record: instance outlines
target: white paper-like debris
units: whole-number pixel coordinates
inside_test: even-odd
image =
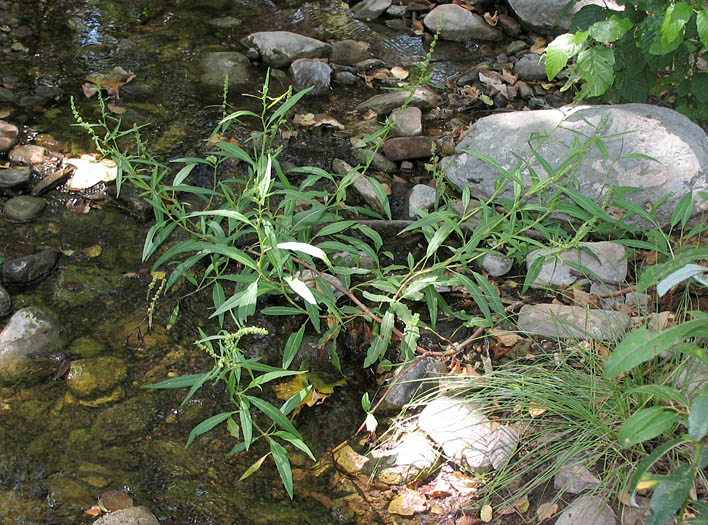
[[[74,166],[76,168],[73,174],[67,183],[66,188],[70,191],[79,191],[93,186],[101,182],[110,182],[115,180],[117,175],[117,168],[114,162],[108,159],[97,161],[94,155],[83,155],[79,158],[70,158],[64,160],[64,165]]]

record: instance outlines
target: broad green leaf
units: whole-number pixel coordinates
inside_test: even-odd
[[[308,304],[316,305],[317,302],[314,296],[306,284],[300,280],[291,276],[285,278],[286,282],[294,292],[304,299]]]
[[[650,503],[650,508],[652,513],[647,525],[663,525],[665,521],[675,516],[678,511],[689,496],[693,483],[693,473],[692,466],[686,464],[680,466],[668,476],[661,480],[653,492]]]
[[[694,264],[687,264],[663,278],[657,285],[657,294],[662,297],[672,288],[676,285],[691,278],[694,278],[708,274],[708,267],[706,267]]]
[[[605,366],[605,372],[607,376],[614,377],[633,368],[641,363],[653,358],[685,337],[703,335],[708,335],[708,323],[702,320],[691,320],[658,332],[654,332],[645,327],[641,327],[629,334],[617,345]]]
[[[196,163],[189,163],[180,170],[174,177],[172,185],[177,186],[181,185],[183,181],[187,178],[196,165]]]
[[[200,423],[191,430],[185,448],[189,447],[196,437],[209,431],[230,417],[235,411],[230,412],[224,412],[210,417]]]
[[[585,96],[592,97],[599,96],[605,93],[614,81],[614,67],[615,61],[614,50],[610,48],[601,46],[593,46],[580,52],[578,56],[576,69],[577,73],[585,82],[582,88],[581,94]]]
[[[618,441],[623,448],[629,448],[634,445],[654,438],[671,428],[680,417],[676,412],[670,411],[660,406],[656,406],[639,410],[629,417],[622,426],[618,436]]]
[[[664,18],[660,30],[661,40],[664,47],[667,48],[671,47],[676,40],[683,36],[686,24],[690,18],[692,13],[691,7],[684,2],[677,2],[666,9]]]
[[[570,29],[571,32],[580,32],[579,29],[583,32],[596,22],[607,18],[608,14],[608,10],[603,8],[601,5],[591,4],[584,6],[574,14],[571,24]]]
[[[604,43],[614,42],[619,39],[629,30],[633,27],[633,23],[629,18],[616,15],[612,15],[608,20],[599,21],[590,26],[588,30],[590,36],[599,42]]]
[[[371,403],[368,392],[365,392],[362,396],[361,401],[361,405],[363,410],[368,413],[371,407]]]
[[[275,464],[280,476],[282,482],[290,498],[293,499],[293,488],[292,473],[287,451],[279,444],[274,440],[268,437],[268,439]]]
[[[240,435],[240,428],[233,418],[229,418],[228,420],[227,418],[227,427],[231,436],[238,439]]]
[[[708,432],[708,395],[702,395],[697,397],[690,409],[688,420],[688,432],[690,437],[695,441],[701,440]]]
[[[574,51],[574,47],[570,45],[573,35],[568,33],[557,36],[548,46],[545,53],[545,68],[548,79],[553,80],[558,73],[567,65],[569,58],[578,52],[579,48]]]
[[[306,326],[304,323],[297,332],[291,333],[285,346],[282,363],[282,368],[286,369],[289,367],[300,348]]]
[[[696,24],[698,33],[700,40],[704,47],[708,49],[708,9],[705,8],[697,12]]]

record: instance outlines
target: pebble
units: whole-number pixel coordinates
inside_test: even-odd
[[[393,161],[414,159],[421,158],[427,158],[431,157],[435,150],[435,142],[431,137],[420,136],[416,137],[397,137],[391,138],[385,141],[383,151],[387,158]]]
[[[21,195],[10,199],[4,203],[3,210],[5,217],[14,222],[28,222],[33,220],[40,216],[47,203],[42,198],[25,195]]]
[[[133,507],[133,500],[127,493],[117,490],[109,490],[102,493],[100,497],[104,507],[110,512]]]
[[[9,154],[9,159],[13,162],[24,164],[39,164],[43,163],[48,155],[48,150],[43,147],[35,145],[20,145],[13,147]]]
[[[371,54],[369,50],[369,44],[366,42],[347,39],[335,42],[331,45],[332,49],[330,59],[330,63],[346,66],[352,66],[361,61],[371,58]]]
[[[330,89],[330,81],[332,73],[332,68],[324,62],[306,58],[294,60],[290,66],[289,71],[293,79],[294,86],[297,91],[301,91],[308,88],[313,88],[308,92],[308,96],[323,95],[329,93]]]
[[[364,0],[354,5],[351,9],[354,17],[363,20],[372,20],[377,18],[385,12],[391,5],[393,0]]]
[[[4,169],[0,169],[0,189],[9,189],[19,187],[25,185],[30,181],[31,175],[31,171],[29,167],[25,166],[19,167],[20,166]]]
[[[502,255],[494,253],[486,253],[483,258],[481,265],[485,272],[494,277],[502,276],[508,273],[511,269],[514,261]]]
[[[375,169],[383,172],[390,173],[397,171],[397,167],[395,163],[390,160],[380,153],[361,148],[354,149],[353,154],[354,158],[362,165],[366,165],[370,162],[370,166]]]
[[[415,210],[422,210],[427,211],[435,204],[436,192],[435,188],[422,184],[417,184],[411,190],[408,201],[409,217],[414,219],[418,216]]]
[[[3,153],[9,151],[15,143],[19,132],[18,128],[13,124],[7,122],[3,120],[0,120],[0,153]]]
[[[413,106],[393,110],[388,118],[392,124],[391,137],[408,137],[422,135],[423,131],[422,120],[422,112],[420,108]]]
[[[548,81],[545,68],[545,58],[540,55],[531,53],[523,56],[518,60],[514,67],[513,72],[519,75],[520,78],[524,80],[535,81]]]

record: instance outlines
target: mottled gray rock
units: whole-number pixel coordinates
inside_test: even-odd
[[[11,312],[12,308],[12,302],[10,294],[0,285],[0,317],[7,315]]]
[[[569,5],[568,0],[509,0],[509,5],[517,16],[523,25],[544,33],[563,33],[568,31],[573,17],[582,7],[591,4],[602,6],[606,5],[615,10],[624,10],[613,0],[577,0]]]
[[[515,450],[519,440],[519,432],[514,428],[507,425],[502,425],[493,430],[488,440],[488,452],[491,463],[494,470],[498,470],[504,467],[511,458]]]
[[[463,42],[470,40],[481,40],[492,41],[501,40],[503,35],[501,31],[487,24],[481,16],[454,4],[438,5],[424,17],[423,22],[427,30],[435,34],[440,27],[440,39]]]
[[[251,34],[242,41],[246,47],[253,47],[257,49],[263,62],[267,65],[281,68],[289,66],[293,61],[299,58],[328,58],[332,49],[330,45],[313,38],[286,31],[273,31],[271,32],[259,32]]]
[[[40,379],[48,376],[56,370],[57,364],[49,358],[50,354],[61,349],[63,345],[63,336],[59,324],[53,315],[37,307],[26,307],[14,313],[0,334],[0,384],[12,384]]]
[[[359,173],[353,181],[352,186],[371,209],[382,215],[386,214],[384,207],[378,198],[373,185],[369,179],[363,174]],[[340,175],[346,175],[354,169],[351,165],[340,159],[334,159],[332,163],[332,168],[334,172]]]
[[[352,12],[355,18],[366,20],[372,20],[377,18],[387,10],[391,6],[392,0],[364,0],[352,6]]]
[[[336,71],[333,76],[333,81],[338,84],[347,85],[353,85],[359,83],[359,77],[351,72],[345,71]]]
[[[19,131],[16,125],[10,123],[0,119],[0,154],[9,151],[16,142]]]
[[[427,404],[419,416],[418,421],[420,429],[426,433],[434,442],[441,446],[446,457],[459,464],[463,464],[473,472],[487,470],[491,465],[491,460],[489,456],[489,440],[492,434],[491,423],[476,404],[466,402],[462,399],[456,399],[443,396],[438,398]]]
[[[358,105],[356,109],[361,112],[371,110],[379,115],[383,115],[387,114],[393,110],[402,106],[407,102],[410,96],[409,106],[413,106],[426,109],[438,106],[441,101],[441,97],[431,89],[427,87],[416,87],[412,95],[408,90],[395,91],[377,95]]]
[[[49,248],[27,256],[7,258],[3,263],[1,272],[2,282],[6,285],[24,285],[32,283],[48,275],[55,267],[61,255],[61,251],[51,248]]]
[[[331,43],[331,51],[330,62],[336,64],[347,66],[351,66],[364,60],[371,58],[371,54],[369,50],[369,45],[367,42],[348,39]]]
[[[515,64],[513,70],[514,73],[519,75],[519,78],[523,80],[536,81],[547,80],[547,77],[545,67],[545,58],[540,55],[530,53],[522,56]]]
[[[521,31],[521,27],[518,21],[514,18],[510,16],[503,14],[498,14],[498,26],[508,35],[515,36],[519,35]]]
[[[549,260],[543,264],[540,272],[531,285],[533,287],[560,286],[569,286],[576,283],[581,284],[589,281],[598,281],[614,284],[624,282],[627,275],[627,268],[626,251],[623,245],[609,241],[587,242],[581,243],[582,249],[570,249],[556,256],[549,256]],[[527,255],[526,261],[527,269],[531,267],[535,260],[546,255],[551,250],[547,249],[537,249]],[[587,268],[587,272],[565,263],[567,262]]]
[[[426,474],[435,466],[440,455],[438,451],[434,448],[423,432],[417,431],[404,434],[402,439],[389,449],[377,449],[371,453],[372,458],[377,460],[374,468],[376,479],[384,483],[392,485],[406,484]]]
[[[405,16],[407,10],[405,5],[392,5],[386,10],[386,14],[391,17],[395,17],[402,18]]]
[[[433,138],[424,136],[417,136],[413,137],[395,137],[386,140],[383,147],[383,151],[387,158],[393,161],[414,159],[421,158],[429,158],[436,150],[435,142]]]
[[[393,110],[388,118],[392,124],[391,133],[391,137],[407,137],[421,135],[423,131],[422,120],[422,112],[420,108],[414,106],[410,106],[405,108]]]
[[[15,167],[4,169],[0,169],[0,189],[9,189],[25,185],[31,180],[31,172],[29,167],[26,166],[22,167]]]
[[[293,61],[290,66],[289,71],[293,79],[294,88],[299,91],[312,87],[307,96],[322,95],[329,93],[330,89],[330,80],[332,73],[332,68],[327,64],[317,60],[304,58]]]
[[[416,218],[418,215],[415,210],[423,210],[427,211],[429,209],[435,204],[436,190],[428,185],[420,184],[416,184],[411,191],[408,200],[408,214],[410,218]]]
[[[42,146],[32,145],[20,145],[12,148],[9,154],[9,159],[13,162],[24,164],[40,164],[44,162],[48,154],[48,150]]]
[[[603,499],[597,496],[583,496],[576,499],[564,510],[556,521],[554,525],[616,525],[616,519],[612,509],[605,503]]]
[[[384,411],[398,411],[411,401],[414,395],[420,395],[438,387],[439,383],[439,377],[447,372],[446,366],[439,360],[429,357],[425,357],[419,361],[408,370],[405,365],[399,367],[396,371],[391,381],[393,385],[387,396],[381,404],[380,409]]]
[[[46,205],[44,199],[28,195],[20,195],[20,196],[12,198],[5,202],[3,208],[3,213],[6,218],[14,222],[28,222],[33,220],[40,216]]]
[[[609,340],[616,340],[622,337],[628,329],[631,321],[628,315],[620,312],[605,310],[591,310],[581,307],[558,304],[537,304],[535,305],[525,305],[521,308],[517,322],[519,329],[525,332],[552,338],[567,338]]]
[[[378,152],[373,152],[367,149],[360,148],[354,149],[353,154],[354,158],[362,165],[366,165],[370,162],[370,166],[375,169],[383,172],[390,173],[397,171],[397,167],[395,163],[385,157],[385,156]]]
[[[230,16],[225,16],[223,17],[215,18],[208,21],[209,24],[220,29],[232,29],[238,27],[242,25],[242,21],[240,19]]]
[[[222,88],[224,83],[225,76],[228,75],[229,87],[236,87],[251,83],[256,79],[256,71],[247,57],[241,53],[233,52],[212,52],[205,55],[202,61],[202,74],[200,78],[202,83],[208,86],[216,88]]]
[[[513,260],[506,257],[500,254],[494,253],[486,253],[482,259],[481,265],[484,271],[494,277],[502,276],[508,273],[511,269],[513,265]]]
[[[520,158],[528,160],[540,177],[548,176],[541,165],[535,161],[528,144],[529,138],[535,133],[532,144],[554,170],[568,159],[570,144],[581,134],[592,136],[596,127],[608,153],[608,159],[595,147],[591,147],[574,172],[581,193],[593,200],[600,202],[610,186],[636,187],[640,190],[627,192],[625,197],[639,206],[655,205],[662,199],[667,198],[656,211],[660,226],[669,224],[671,214],[679,200],[689,191],[694,192],[697,211],[708,211],[708,203],[695,192],[708,190],[708,142],[702,129],[683,115],[671,109],[644,104],[564,107],[559,109],[497,114],[479,119],[456,148],[457,154],[443,159],[440,165],[448,165],[446,176],[460,188],[469,185],[472,195],[487,199],[493,195],[499,174],[494,168],[464,151],[472,151],[490,154],[503,169],[513,170]],[[627,223],[644,227],[644,221],[637,214],[624,218]],[[501,196],[513,199],[513,184],[507,184]],[[644,154],[657,160],[618,157],[629,154]],[[524,189],[532,184],[527,170],[522,170]]]
[[[94,525],[160,525],[157,519],[146,507],[141,506],[137,507],[132,507],[115,511],[105,515],[92,523]]]

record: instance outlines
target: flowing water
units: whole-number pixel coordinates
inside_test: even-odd
[[[176,300],[174,295],[158,299],[153,330],[147,330],[149,267],[141,262],[142,241],[149,226],[110,206],[87,208],[77,195],[58,189],[44,195],[49,205],[39,220],[25,224],[0,223],[0,254],[6,257],[30,254],[47,245],[65,251],[56,271],[34,286],[11,290],[15,310],[33,304],[54,312],[63,324],[69,358],[89,355],[116,356],[127,366],[126,398],[95,407],[82,406],[68,395],[66,383],[61,379],[0,389],[0,523],[91,523],[94,518],[84,514],[106,489],[124,490],[165,523],[330,523],[349,519],[327,509],[309,494],[331,490],[312,477],[296,481],[296,501],[289,501],[270,462],[244,482],[237,479],[264,450],[229,458],[224,455],[235,443],[224,429],[203,435],[188,449],[183,448],[190,429],[205,418],[228,408],[221,388],[207,386],[183,407],[184,391],[150,391],[139,387],[165,378],[167,373],[190,374],[209,368],[209,359],[193,347],[199,328],[215,329],[207,320],[209,297],[183,301],[178,323],[170,331],[164,328]],[[260,0],[36,0],[28,2],[0,1],[0,14],[8,28],[0,72],[3,87],[16,98],[0,97],[0,108],[6,119],[22,127],[23,142],[41,142],[75,155],[90,148],[88,137],[74,125],[68,98],[73,96],[87,121],[97,118],[95,99],[86,99],[81,88],[86,76],[119,66],[137,76],[120,89],[116,104],[125,123],[152,123],[144,133],[154,153],[165,156],[200,154],[205,140],[220,117],[220,90],[209,92],[199,85],[200,57],[207,51],[240,49],[239,40],[255,30],[289,30],[329,40],[352,38],[369,41],[375,54],[390,66],[421,62],[428,50],[420,36],[367,25],[352,18],[342,2],[271,2]],[[364,386],[359,362],[345,365],[349,383],[322,405],[302,412],[296,423],[317,456],[351,436],[363,418],[358,402]],[[327,167],[330,159],[348,148],[347,137],[320,130],[300,134],[289,146],[283,157],[297,164]],[[303,108],[344,118],[354,103],[376,93],[363,86],[336,88],[331,96],[305,103]],[[276,362],[292,325],[275,326],[270,319],[257,319],[272,335],[244,340],[246,353]],[[445,44],[438,50],[450,59],[432,64],[434,82],[463,67],[461,45]],[[250,99],[231,92],[229,102],[236,107],[254,107]],[[244,91],[257,92],[266,71],[261,67],[261,79]],[[213,21],[231,16],[229,28],[222,28]],[[88,249],[100,245],[99,257]]]

